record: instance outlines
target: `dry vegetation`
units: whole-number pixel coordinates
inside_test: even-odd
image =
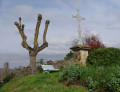
[[[55,68],[60,69],[66,66],[71,64],[75,64],[74,60],[73,59],[72,57],[71,59],[70,59],[66,61],[67,60],[62,60],[50,61],[47,62],[48,65],[53,65],[54,67]]]

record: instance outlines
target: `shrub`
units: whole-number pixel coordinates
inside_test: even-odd
[[[2,81],[1,83],[0,81],[0,87],[4,86],[3,85]]]
[[[3,80],[3,83],[6,83],[12,80],[15,76],[15,74],[13,73],[8,74]]]
[[[38,65],[39,66],[44,64],[44,59],[39,59],[38,61],[37,59],[36,65]]]
[[[69,66],[68,66],[65,68],[64,69],[62,72],[61,74],[60,72],[59,80],[64,82],[65,84],[69,85],[73,84],[82,85],[88,88],[90,92],[91,91],[96,91],[97,89],[97,92],[106,92],[104,91],[111,92],[120,92],[120,66],[111,66],[105,67],[101,66],[94,68],[96,67],[91,66],[83,67],[85,66],[75,65],[71,65]]]
[[[25,75],[32,74],[31,68],[29,67],[24,67],[20,66],[16,68],[14,68],[14,69],[10,71],[10,73],[14,73],[15,75],[15,77],[20,77]],[[37,72],[37,71],[36,70],[36,72]]]
[[[74,55],[72,51],[70,51],[67,55],[66,53],[66,58],[65,56],[64,60],[68,60],[74,57]]]
[[[91,53],[91,52],[96,50],[100,48],[106,48],[106,47],[101,40],[98,34],[95,34],[97,33],[92,31],[88,31],[82,35],[82,43],[86,45],[89,45],[90,47],[89,53]],[[74,46],[78,45],[78,43],[79,39],[74,39],[72,42],[73,47]]]
[[[83,44],[89,45],[91,47],[89,51],[89,53],[100,48],[106,48],[106,47],[100,39],[100,38],[98,34],[94,34],[91,30],[91,32],[89,31],[85,33],[84,33],[82,38]]]
[[[43,72],[43,70],[41,66],[37,66],[36,68],[39,73]]]
[[[52,65],[54,63],[52,62],[54,61],[50,60],[45,62],[47,62],[47,65]]]
[[[105,45],[98,39],[97,38],[95,35],[93,35],[89,38],[90,37],[86,38],[86,40],[87,44],[91,47],[89,51],[89,53],[96,50],[100,48],[105,48]]]
[[[116,48],[103,48],[99,49],[90,53],[88,56],[87,61],[88,66],[90,63],[90,65],[99,66],[103,66],[116,65],[120,65],[120,49]]]

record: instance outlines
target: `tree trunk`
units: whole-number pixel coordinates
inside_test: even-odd
[[[30,68],[32,69],[32,73],[34,73],[36,70],[36,55],[29,55],[30,57]]]

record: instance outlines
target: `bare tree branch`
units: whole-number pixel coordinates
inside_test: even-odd
[[[46,20],[44,32],[43,37],[43,43],[46,43],[46,37],[48,26],[50,22],[49,20]]]
[[[21,28],[21,18],[19,16],[19,23],[16,22],[14,23],[18,29],[23,41],[22,40],[22,44],[21,42],[22,46],[28,50],[33,49],[27,44],[26,40],[27,38],[24,33],[24,25],[23,23]]]
[[[21,17],[19,17],[19,24],[21,28]]]
[[[43,44],[38,48],[38,52],[42,50],[47,47],[48,47],[48,44],[46,40],[46,37],[48,26],[50,22],[49,20],[46,20],[44,32],[43,37]]]
[[[44,43],[38,48],[38,52],[42,50],[47,47],[48,47],[48,43],[46,43],[48,42]]]
[[[34,47],[38,46],[38,42],[37,42],[39,31],[40,24],[42,19],[42,15],[40,14],[38,14],[38,17],[36,26],[34,39]]]

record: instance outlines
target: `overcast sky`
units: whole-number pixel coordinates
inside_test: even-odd
[[[120,47],[120,41],[119,37],[120,31],[120,0],[0,0],[0,53],[0,68],[3,67],[4,62],[8,61],[10,64],[10,68],[12,68],[20,66],[25,66],[29,64],[29,58],[28,51],[21,46],[21,44],[22,40],[16,27],[14,24],[15,21],[18,21],[18,17],[22,17],[22,23],[25,24],[25,33],[27,37],[27,41],[29,45],[33,46],[33,41],[36,23],[37,21],[37,16],[39,13],[42,14],[43,19],[42,20],[40,28],[39,37],[39,45],[42,44],[42,37],[45,24],[45,20],[49,19],[50,21],[47,34],[47,40],[49,44],[50,45],[38,54],[37,59],[42,58],[46,60],[50,60],[63,59],[66,53],[70,51],[69,49],[71,45],[72,40],[76,38],[78,33],[78,26],[77,21],[71,16],[77,14],[77,9],[81,10],[80,11],[80,15],[85,18],[87,19],[83,21],[82,20],[81,25],[82,33],[84,33],[87,31],[97,32],[105,45],[108,46]]]

